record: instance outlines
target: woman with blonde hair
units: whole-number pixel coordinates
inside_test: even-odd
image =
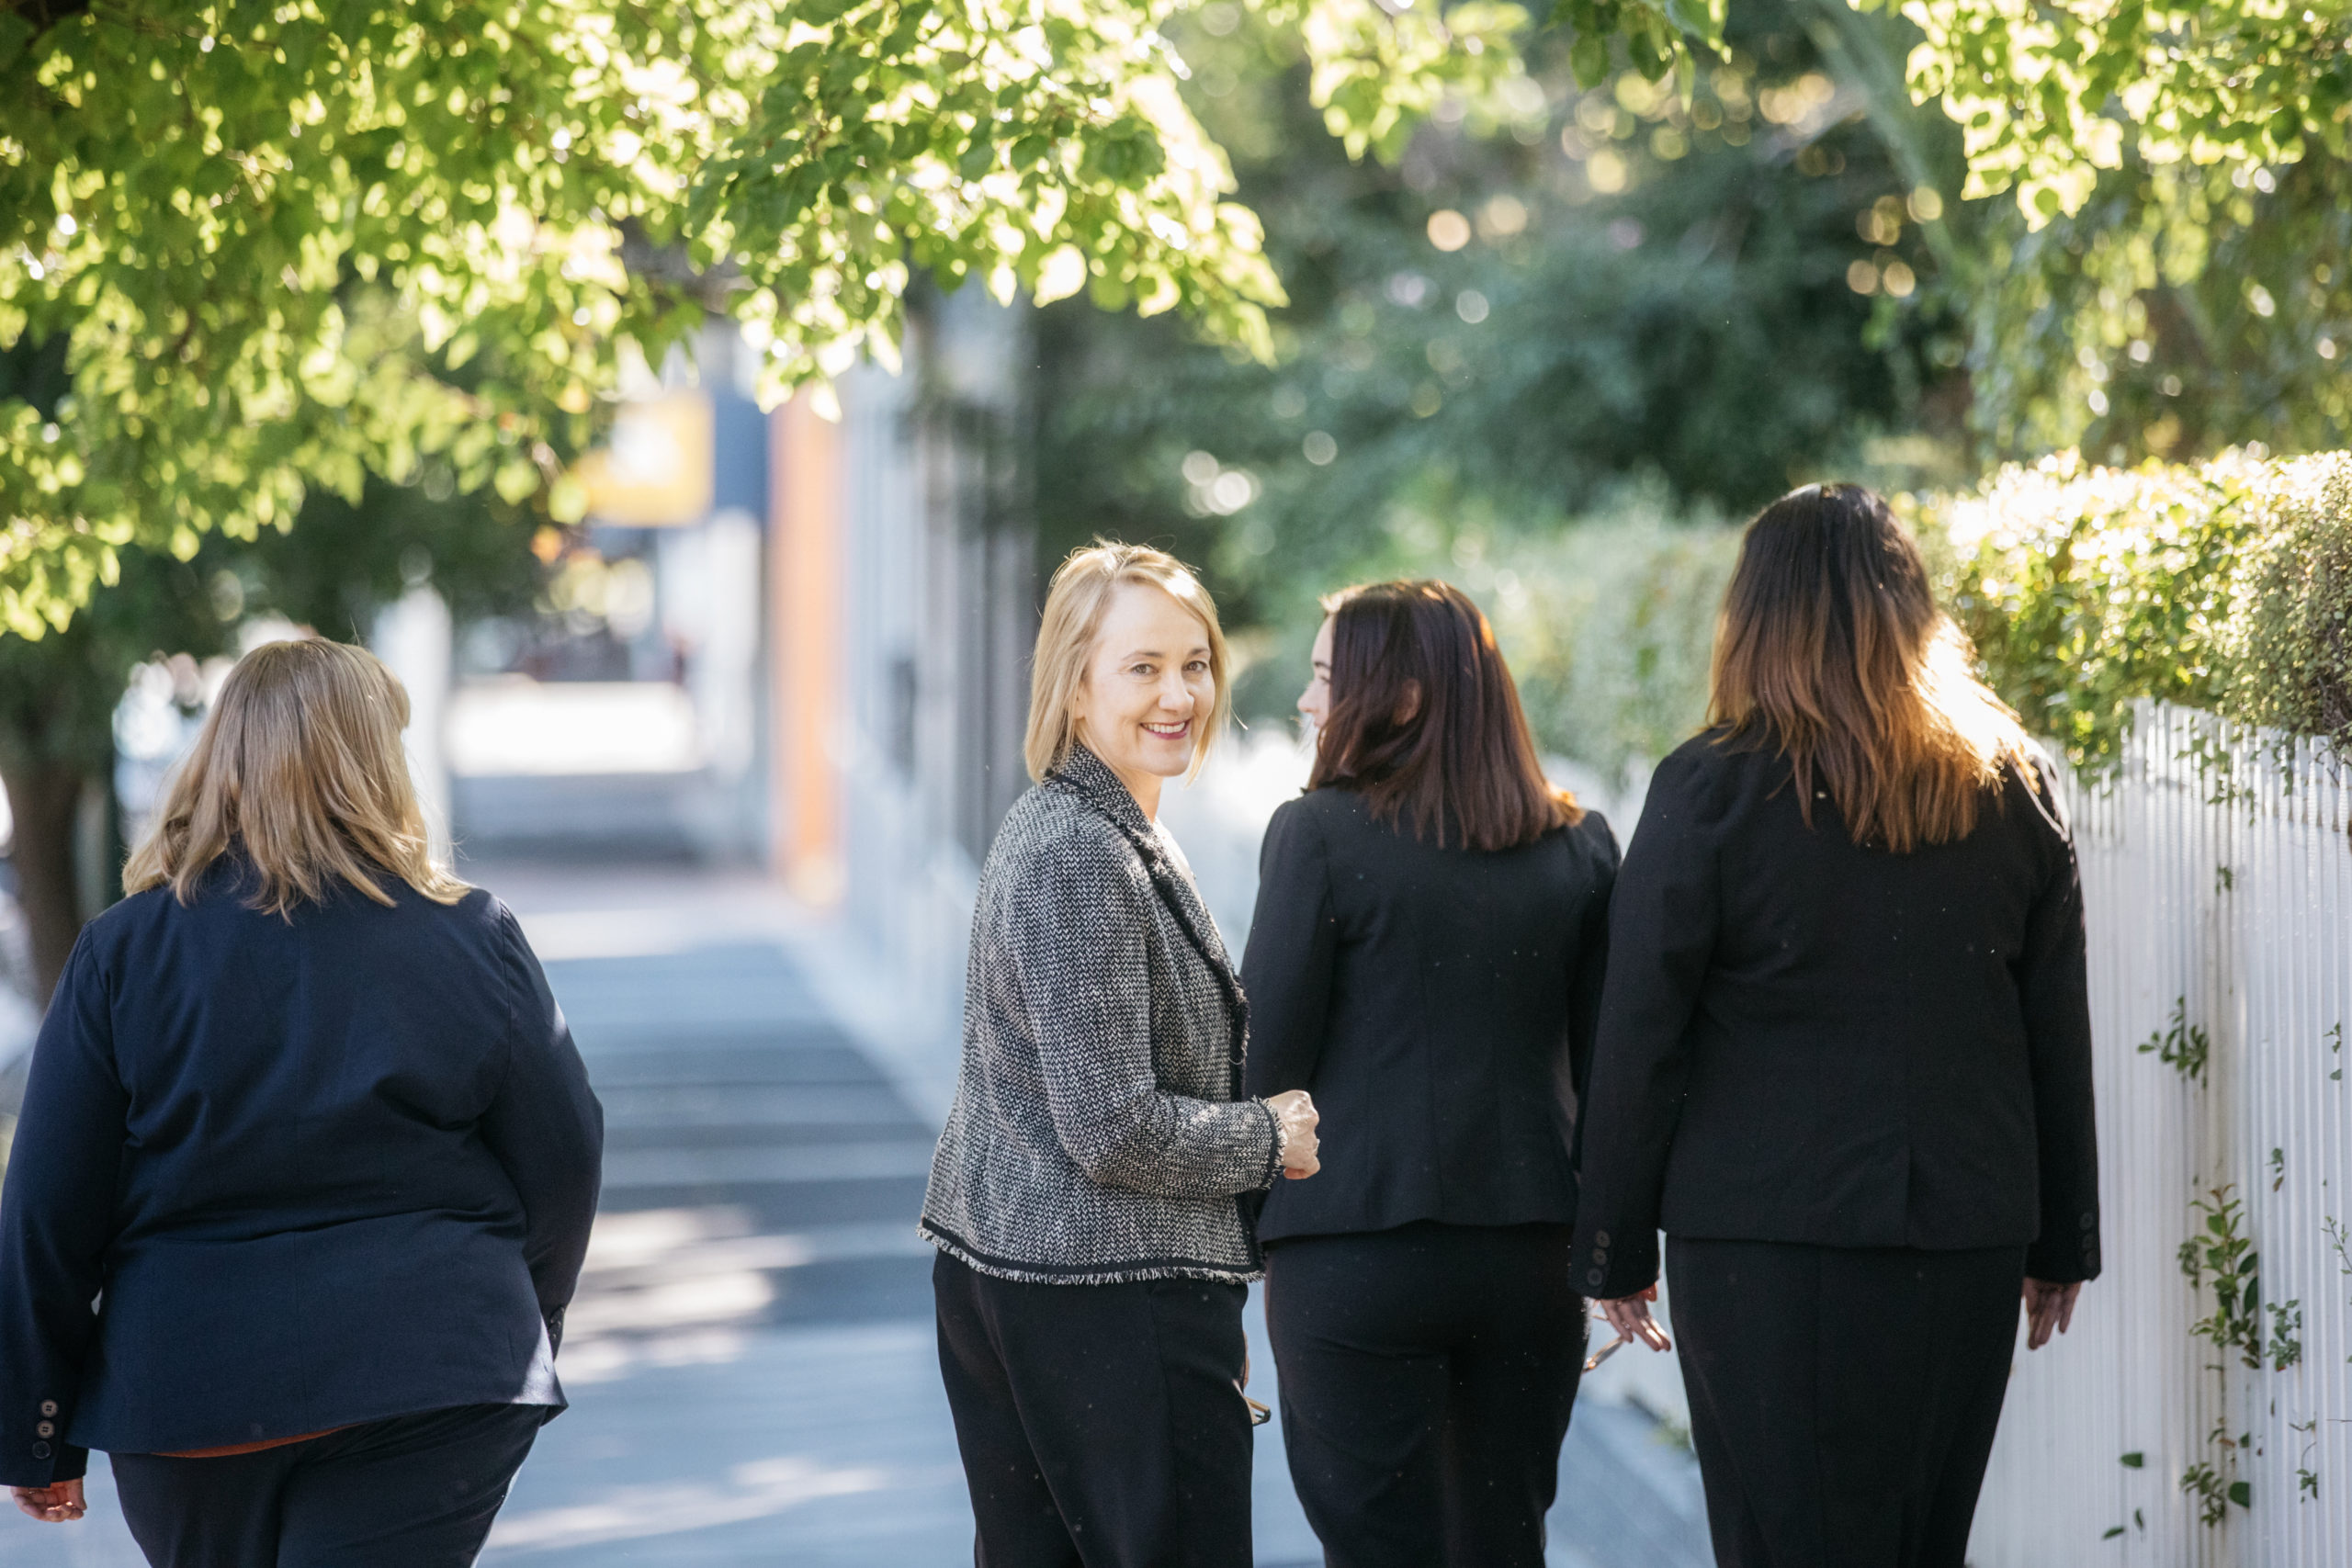
[[[1917,547],[1876,495],[1838,484],[1797,490],[1753,521],[1726,597],[1713,669],[1713,725],[1658,767],[1616,887],[1583,1155],[1574,1269],[1622,1336],[1668,1348],[1647,1309],[1664,1256],[1717,1561],[1730,1568],[1961,1568],[2008,1377],[2022,1294],[2031,1349],[2067,1326],[2080,1285],[2100,1270],[2099,1223],[2082,895],[2069,832],[2050,773],[2010,712],[1972,673],[1966,642],[1935,604]]]
[[[260,647],[237,664],[125,874],[126,897],[83,930],[42,1025],[0,1212],[0,1475],[24,1513],[51,1522],[81,1517],[87,1450],[107,1450],[130,1533],[158,1568],[415,1568],[471,1563],[540,1425],[565,1404],[552,1365],[598,1195],[603,1116],[540,968],[509,910],[433,864],[401,747],[407,694],[373,655],[329,641]]]
[[[1241,1091],[1249,1012],[1232,964],[1175,842],[1156,822],[1163,781],[1196,770],[1229,712],[1226,647],[1212,602],[1190,571],[1157,549],[1101,543],[1074,553],[1054,575],[1036,645],[1025,759],[1035,784],[1008,812],[983,869],[974,916],[958,1089],[935,1156],[920,1228],[938,1250],[934,1276],[941,1363],[976,1517],[978,1562],[1035,1568],[1249,1567],[1251,1441],[1241,1315],[1246,1282],[1261,1276],[1254,1202],[1279,1177],[1316,1171],[1315,1111],[1303,1092],[1250,1100]]]

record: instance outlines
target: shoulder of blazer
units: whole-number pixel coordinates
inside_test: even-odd
[[[1269,822],[1270,833],[1278,821],[1295,831],[1304,829],[1328,851],[1334,837],[1356,833],[1377,833],[1385,837],[1394,836],[1394,829],[1372,818],[1359,792],[1327,785],[1293,797],[1277,807]]]
[[[1025,793],[1007,813],[990,852],[1000,874],[1018,878],[1050,872],[1106,876],[1143,884],[1149,873],[1136,843],[1107,817],[1072,792],[1040,784]]]
[[[1653,772],[1642,816],[1645,824],[1657,813],[1684,826],[1718,822],[1736,808],[1736,804],[1747,795],[1766,796],[1786,782],[1787,764],[1779,758],[1752,748],[1736,749],[1720,742],[1723,730],[1715,728],[1690,738],[1664,758]]]
[[[1602,813],[1587,807],[1576,824],[1564,830],[1563,839],[1576,846],[1580,857],[1593,863],[1597,875],[1603,881],[1612,879],[1621,863],[1622,847],[1611,825]]]

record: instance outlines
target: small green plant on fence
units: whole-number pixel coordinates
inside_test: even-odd
[[[2340,1057],[2344,1041],[2344,1024],[2340,1019],[2323,1037],[2328,1043],[2331,1055]],[[2328,1075],[2331,1081],[2342,1081],[2343,1068],[2339,1058],[2338,1064]]]
[[[2180,1244],[2178,1260],[2194,1291],[2211,1284],[2214,1301],[2213,1312],[2191,1325],[2192,1334],[2208,1338],[2226,1352],[2235,1350],[2245,1366],[2258,1371],[2263,1365],[2257,1258],[2251,1237],[2241,1229],[2245,1217],[2243,1201],[2234,1196],[2234,1184],[2214,1189],[2208,1195],[2192,1201],[2191,1208],[2204,1216],[2201,1230]]]
[[[2187,1022],[2185,995],[2177,999],[2168,1029],[2157,1031],[2137,1047],[2139,1054],[2154,1054],[2161,1062],[2173,1066],[2191,1081],[2202,1083],[2211,1051],[2211,1041],[2206,1030]]]
[[[2304,1436],[2307,1439],[2300,1456],[2297,1475],[2299,1501],[2307,1502],[2317,1498],[2319,1491],[2319,1476],[2311,1467],[2312,1456],[2317,1445],[2315,1434],[2318,1422],[2315,1416],[2299,1424],[2290,1423],[2290,1430]]]
[[[2272,1303],[2267,1306],[2271,1320],[2268,1337],[2268,1354],[2273,1370],[2282,1371],[2302,1361],[2303,1347],[2300,1337],[2303,1326],[2303,1317],[2299,1298],[2292,1298],[2282,1303]]]
[[[2323,1228],[2338,1260],[2340,1274],[2352,1277],[2352,1228],[2332,1216],[2324,1218]],[[2347,1363],[2352,1363],[2352,1356],[2346,1356]]]
[[[2232,1438],[2223,1427],[2217,1427],[2208,1440],[2224,1450],[2221,1464],[2203,1460],[2188,1467],[2182,1476],[2182,1490],[2197,1499],[2200,1521],[2210,1527],[2221,1523],[2231,1503],[2250,1510],[2252,1498],[2251,1482],[2235,1476],[2237,1452],[2251,1447],[2251,1433]]]

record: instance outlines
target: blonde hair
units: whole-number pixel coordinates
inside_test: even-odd
[[[1809,827],[1817,786],[1833,800],[1852,839],[1899,853],[1966,837],[2007,769],[2030,767],[2030,745],[2016,716],[1974,674],[1967,638],[1937,606],[1917,545],[1878,496],[1857,485],[1802,488],[1767,508],[1750,524],[1725,601],[1713,661],[1710,721],[1724,728],[1718,742],[1737,749],[1770,749],[1789,760],[1799,813]]]
[[[1033,780],[1041,780],[1063,765],[1078,743],[1073,704],[1085,681],[1095,641],[1114,591],[1123,583],[1159,588],[1200,620],[1206,633],[1214,695],[1206,720],[1196,732],[1191,771],[1196,774],[1231,713],[1227,650],[1214,603],[1190,570],[1169,554],[1151,547],[1101,541],[1072,552],[1052,577],[1033,658],[1031,703],[1023,756]]]
[[[233,850],[251,864],[257,882],[251,906],[284,917],[299,903],[320,901],[337,878],[385,907],[396,902],[380,882],[390,873],[435,903],[454,904],[469,888],[430,859],[425,824],[408,772],[401,738],[411,710],[404,688],[377,658],[364,649],[320,638],[265,645],[245,655],[231,671],[187,758],[171,778],[150,833],[124,866],[125,894],[168,884],[181,903],[188,903],[211,863]]]

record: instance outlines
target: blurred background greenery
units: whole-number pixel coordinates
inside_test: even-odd
[[[1730,7],[1724,53],[1681,95],[1629,69],[1580,91],[1557,34],[1536,34],[1517,100],[1448,103],[1393,164],[1351,161],[1321,130],[1295,46],[1232,3],[1190,12],[1180,38],[1193,109],[1227,151],[1292,297],[1274,320],[1281,361],[1270,369],[1191,340],[1181,321],[1106,314],[1069,300],[1040,313],[1035,487],[1043,559],[1099,535],[1161,543],[1204,566],[1244,653],[1243,715],[1287,712],[1323,592],[1366,577],[1437,574],[1468,586],[1494,615],[1546,746],[1604,772],[1660,754],[1698,723],[1714,604],[1736,552],[1729,528],[1790,486],[1831,476],[1918,492],[1962,488],[2002,462],[2076,446],[2095,464],[2193,458],[2249,440],[2283,451],[2329,449],[2352,440],[2351,212],[2345,165],[2318,156],[2272,173],[2125,166],[2079,212],[2031,231],[2010,200],[1967,200],[1960,127],[1903,89],[1911,24],[1831,0],[1758,0]]]

